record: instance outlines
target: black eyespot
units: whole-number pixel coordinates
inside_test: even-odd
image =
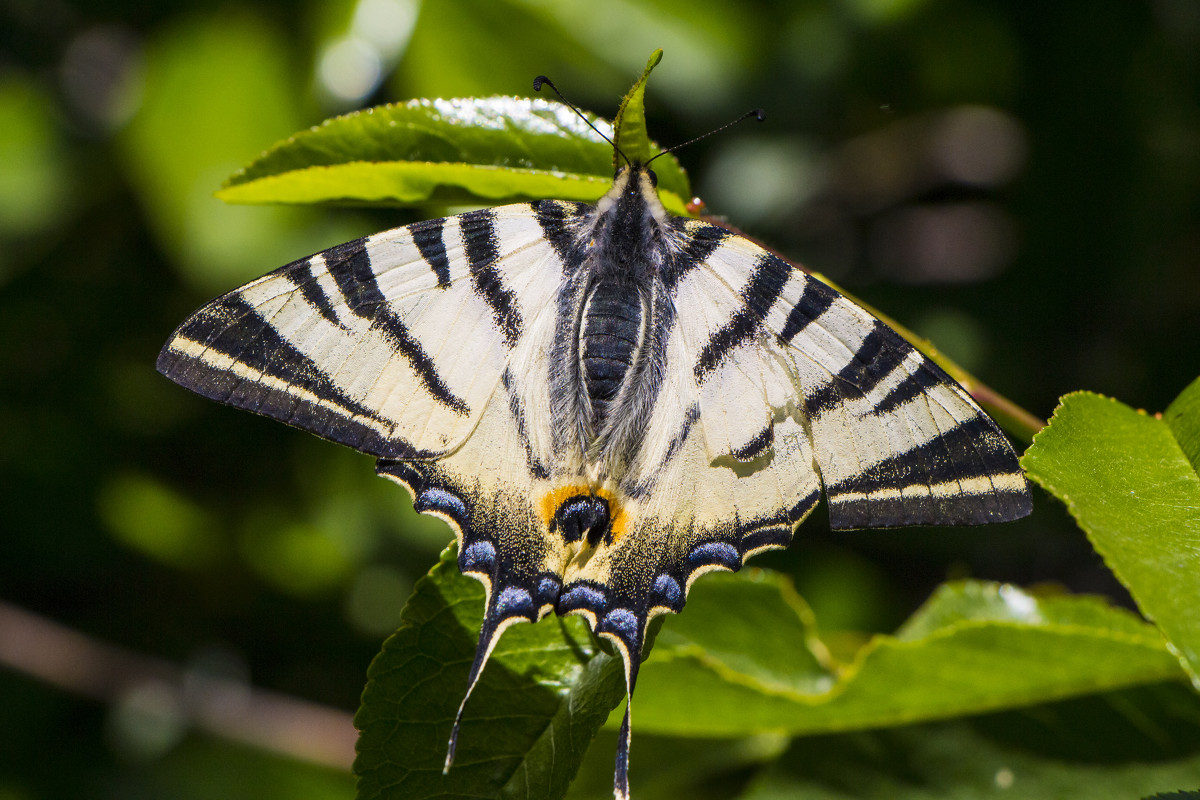
[[[597,495],[576,495],[563,502],[555,512],[550,524],[551,531],[557,531],[568,544],[581,540],[586,535],[588,543],[596,547],[601,540],[611,542],[611,520],[608,502]]]

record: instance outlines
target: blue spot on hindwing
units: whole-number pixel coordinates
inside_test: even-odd
[[[639,642],[641,625],[639,618],[630,610],[623,608],[617,608],[607,613],[597,626],[597,632],[602,632],[616,633],[626,644],[634,644]]]
[[[458,562],[460,571],[464,573],[471,572],[477,572],[490,574],[494,569],[496,561],[496,550],[493,544],[487,541],[478,541],[472,543],[465,548],[459,556]]]
[[[536,617],[536,611],[529,591],[520,587],[507,587],[502,590],[497,598],[495,606],[495,614],[502,619],[517,616],[524,616],[532,619]]]
[[[719,565],[735,571],[741,567],[741,558],[736,548],[731,544],[724,542],[710,542],[695,546],[688,557],[688,561],[694,568],[707,565]]]
[[[608,599],[606,593],[601,589],[591,585],[583,584],[576,584],[560,595],[556,610],[560,615],[572,610],[585,609],[598,614],[608,605]]]
[[[681,604],[683,593],[678,581],[670,575],[664,573],[657,576],[653,585],[653,595],[662,601],[662,605],[677,609]]]
[[[558,577],[550,574],[545,574],[538,580],[536,597],[539,606],[551,605],[552,606],[556,604],[561,590],[561,582]]]
[[[449,516],[457,521],[461,522],[467,517],[467,510],[465,504],[459,496],[445,489],[438,487],[430,487],[421,492],[414,503],[414,509],[420,512],[429,511],[437,511]]]

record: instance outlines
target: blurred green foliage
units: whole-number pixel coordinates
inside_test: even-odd
[[[396,625],[407,592],[451,536],[443,523],[414,516],[403,492],[373,477],[370,459],[185,394],[153,373],[154,356],[171,329],[202,301],[290,260],[350,238],[439,212],[226,206],[212,196],[224,179],[281,138],[338,112],[407,98],[529,94],[533,76],[548,73],[578,106],[609,116],[653,49],[667,51],[647,95],[649,133],[662,144],[684,141],[759,105],[769,122],[736,128],[679,154],[710,210],[843,285],[937,343],[995,388],[1044,418],[1062,393],[1081,387],[1161,410],[1200,372],[1200,9],[1190,0],[1116,4],[852,0],[726,4],[711,0],[624,2],[341,0],[330,3],[9,2],[0,11],[0,382],[1,598],[101,640],[184,665],[217,648],[258,686],[353,712],[381,636]],[[1171,694],[1170,712],[1148,713],[1142,695],[1116,694],[938,727],[795,740],[767,736],[721,742],[635,737],[634,793],[659,785],[664,797],[701,786],[712,796],[790,796],[799,789],[836,797],[887,795],[881,751],[923,776],[986,760],[992,789],[1026,769],[1050,795],[1082,774],[1156,774],[1155,792],[1197,785],[1195,731],[1177,731],[1195,698]],[[350,797],[349,776],[167,725],[128,734],[122,704],[86,700],[0,666],[0,797]],[[756,560],[790,575],[824,630],[892,631],[948,576],[1049,584],[1129,600],[1059,504],[1042,502],[1030,520],[994,529],[829,533],[818,511],[789,550]],[[601,740],[574,789],[578,796],[607,794],[613,743]],[[1109,748],[1064,753],[1079,729]],[[1093,729],[1091,720],[1105,708],[1121,720]]]

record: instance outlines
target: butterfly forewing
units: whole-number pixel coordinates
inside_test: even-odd
[[[816,463],[829,503],[833,528],[880,527],[921,524],[974,524],[1012,520],[1030,513],[1028,488],[1010,445],[998,429],[959,385],[884,323],[816,279],[770,255],[746,239],[737,239],[735,247],[717,251],[709,262],[718,286],[738,264],[756,263],[786,279],[755,282],[751,277],[741,292],[746,305],[773,336],[760,341],[766,350],[778,349],[791,365],[797,403],[812,440]],[[712,393],[718,402],[730,394]]]
[[[205,306],[175,331],[159,358],[159,370],[177,382],[212,399],[269,416],[374,455],[411,458],[437,457],[459,446],[477,425],[484,407],[497,390],[526,316],[532,316],[552,297],[563,267],[527,204],[399,228],[339,246],[284,267]]]

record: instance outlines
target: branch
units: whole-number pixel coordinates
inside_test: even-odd
[[[101,642],[39,615],[0,600],[0,663],[60,688],[113,706],[133,691],[148,686],[168,690],[194,727],[221,737],[303,761],[350,771],[357,735],[349,713],[285,695],[254,688],[237,681],[206,675],[201,678],[166,661]]]

